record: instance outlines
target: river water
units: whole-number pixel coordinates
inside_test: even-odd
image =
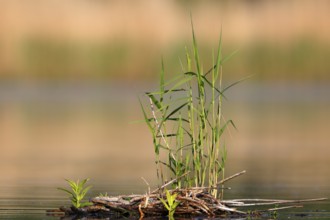
[[[77,83],[41,84],[28,83],[20,84],[0,84],[0,219],[58,219],[58,217],[47,216],[45,210],[69,204],[65,194],[55,188],[67,186],[63,178],[76,179],[91,178],[92,189],[88,197],[107,192],[111,195],[138,193],[145,193],[148,189],[141,177],[145,178],[152,186],[156,187],[156,182],[152,144],[146,125],[134,122],[142,119],[137,96],[141,97],[146,88],[152,88],[154,84],[130,84],[117,82],[108,84],[81,84]],[[226,135],[226,142],[229,152],[226,174],[230,175],[243,170],[247,170],[246,174],[227,183],[233,189],[226,191],[225,198],[254,198],[299,199],[330,197],[330,177],[329,173],[330,157],[330,84],[305,84],[273,83],[261,84],[246,82],[228,91],[227,99],[224,103],[226,119],[233,119],[239,131],[232,129]],[[279,219],[301,219],[303,215],[309,219],[330,219],[330,202],[307,204],[302,208],[279,212]]]

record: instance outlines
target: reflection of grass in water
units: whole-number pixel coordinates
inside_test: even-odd
[[[21,57],[23,63],[20,72],[31,74],[29,76],[53,79],[69,79],[75,77],[92,79],[119,78],[135,77],[136,73],[141,78],[156,77],[150,74],[150,69],[156,69],[155,65],[150,67],[150,63],[156,63],[154,54],[159,54],[156,46],[154,49],[152,45],[136,45],[125,41],[107,42],[96,44],[82,44],[65,41],[57,41],[48,39],[37,38],[26,41],[22,48]],[[329,79],[329,74],[330,64],[327,59],[330,55],[330,46],[323,43],[310,40],[303,39],[287,46],[281,45],[276,45],[264,42],[258,42],[240,50],[240,56],[237,63],[228,62],[226,66],[226,71],[230,77],[234,78],[239,74],[243,72],[256,73],[256,79],[277,79],[284,80],[288,79],[307,80],[316,80]],[[176,45],[168,50],[166,63],[169,63],[169,75],[173,74],[179,70],[172,67],[177,65],[177,58],[185,54],[177,48],[183,48],[184,42]],[[206,51],[210,51],[210,46],[205,46],[200,48],[201,55],[206,54]],[[207,66],[212,66],[212,61],[206,60],[202,62]],[[226,47],[224,51],[226,54],[226,49],[231,51],[230,47]]]

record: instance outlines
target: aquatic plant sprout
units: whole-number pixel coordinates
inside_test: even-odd
[[[213,54],[213,66],[208,71],[204,72],[200,61],[198,47],[193,25],[191,22],[192,30],[192,55],[186,47],[186,68],[182,67],[182,72],[171,80],[165,83],[165,71],[163,59],[161,68],[159,90],[152,92],[146,92],[147,104],[140,102],[145,121],[151,133],[154,147],[155,159],[157,174],[160,184],[164,184],[167,178],[178,178],[174,185],[179,188],[190,187],[208,187],[210,192],[215,197],[222,193],[217,190],[221,187],[220,180],[224,178],[227,155],[227,149],[222,137],[224,132],[229,125],[236,128],[233,120],[224,120],[222,109],[222,104],[227,90],[244,79],[235,82],[226,87],[222,86],[222,65],[238,51],[235,51],[226,57],[222,57],[222,40],[221,33],[216,55]]]
[[[76,182],[72,180],[67,179],[65,180],[69,183],[71,190],[72,191],[60,187],[56,189],[66,192],[68,194],[69,194],[72,205],[76,208],[83,208],[83,207],[92,205],[94,203],[88,202],[82,202],[86,194],[90,189],[93,186],[85,186],[85,185],[89,180],[89,178],[88,178],[81,181],[77,180]]]
[[[172,194],[171,195],[170,191],[166,190],[166,200],[165,200],[161,198],[159,198],[160,200],[168,211],[168,216],[173,218],[173,216],[175,212],[176,208],[180,203],[181,202],[176,201],[177,194],[176,193]]]

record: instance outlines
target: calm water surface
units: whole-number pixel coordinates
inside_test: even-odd
[[[142,118],[136,96],[151,85],[128,85],[118,83],[107,85],[80,85],[76,84],[42,85],[25,84],[19,85],[0,85],[0,219],[59,219],[46,215],[45,210],[69,204],[66,196],[55,187],[67,187],[64,178],[79,179],[90,177],[93,187],[89,197],[106,192],[110,195],[137,193],[145,193],[147,188],[141,177],[147,179],[152,186],[156,184],[152,146],[147,127],[141,123],[131,123]],[[225,116],[234,120],[238,128],[238,132],[232,130],[226,134],[226,141],[229,151],[227,170],[228,175],[244,170],[248,173],[228,183],[233,188],[225,194],[227,198],[254,198],[299,199],[323,197],[330,197],[330,141],[329,137],[330,125],[330,85],[289,84],[271,84],[263,85],[246,83],[233,89],[228,95],[229,102],[225,102]],[[330,219],[330,202],[307,204],[302,208],[279,212],[279,219]]]

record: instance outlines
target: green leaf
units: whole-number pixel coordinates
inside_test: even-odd
[[[88,186],[84,189],[83,189],[81,193],[82,197],[83,198],[84,198],[86,194],[90,189],[91,188],[92,188],[91,184],[90,186]]]
[[[159,95],[164,94],[164,95],[170,92],[181,92],[186,91],[185,89],[182,88],[178,89],[164,90],[163,92],[159,91],[151,92],[145,92],[145,94]]]
[[[176,201],[175,202],[172,207],[172,210],[175,210],[180,203],[181,202]]]
[[[155,144],[154,145],[154,150],[156,155],[159,155],[159,148],[163,146],[159,144]],[[154,137],[153,142],[155,143],[156,139]]]
[[[86,183],[86,182],[90,180],[88,179],[89,178],[85,179],[78,184],[78,189],[81,189],[78,191],[81,191]]]
[[[222,26],[221,28],[220,37],[218,46],[217,55],[216,70],[216,74],[218,75],[220,71],[220,67],[222,63],[221,64],[222,60]]]
[[[187,119],[183,118],[167,118],[166,120],[176,121],[183,120],[181,121],[189,123],[189,121]]]
[[[191,60],[187,47],[185,47],[186,57],[187,64],[188,70],[189,71],[191,71]]]
[[[164,101],[163,100],[163,96],[165,89],[164,83],[165,84],[164,80],[165,70],[164,66],[163,57],[161,60],[161,64],[162,68],[161,69],[160,84],[160,92],[161,90],[160,98],[160,102]]]
[[[194,27],[193,23],[192,14],[190,14],[191,22],[192,33],[193,41],[193,48],[195,61],[196,65],[197,72],[200,76],[201,72],[200,65],[199,54],[198,50],[197,41],[195,35]]]
[[[171,89],[167,90],[168,94],[169,93],[173,91],[184,91],[180,88],[181,89],[177,89],[177,88],[186,83],[192,80],[190,79],[192,78],[186,78],[182,80],[175,84]]]
[[[248,76],[243,78],[235,82],[224,88],[221,92],[223,94],[225,91],[234,86],[252,77],[254,75],[250,75]]]
[[[207,83],[211,88],[215,89],[218,93],[222,95],[224,93],[219,90],[219,89],[212,85],[212,84],[206,77],[202,75],[201,78],[201,79]],[[184,74],[192,76],[194,76],[198,77],[198,74],[194,72],[185,72]]]
[[[82,181],[81,182],[79,186],[82,188],[82,187],[91,179],[87,178]]]
[[[236,55],[239,50],[237,50],[233,51],[233,52],[222,59],[221,64],[223,64],[227,61],[231,59],[234,55]]]
[[[68,190],[60,187],[58,188],[57,189],[65,192],[72,196],[74,196],[74,194]]]
[[[175,174],[175,170],[171,165],[166,163],[162,161],[159,162],[169,168],[170,171],[174,174]]]
[[[148,117],[142,104],[141,100],[139,98],[139,101],[143,114],[145,121],[149,128],[152,133],[154,133],[154,129],[150,122]]]
[[[85,203],[81,203],[80,206],[80,207],[84,207],[93,205],[93,203],[91,202],[83,202]]]
[[[168,211],[170,211],[170,208],[164,199],[160,198],[159,197],[160,200]]]
[[[178,135],[175,133],[171,133],[173,134],[167,134],[159,135],[155,136],[158,138],[165,137],[173,137]]]
[[[76,191],[77,187],[77,185],[74,181],[66,179],[66,180],[69,184],[73,191]],[[79,183],[79,180],[78,181]]]
[[[155,106],[159,109],[163,108],[162,107],[161,101],[160,103],[155,97],[153,97],[155,96],[149,93],[146,93],[146,94],[152,101]]]
[[[171,195],[169,191],[167,189],[166,191],[166,195],[167,201],[170,206],[171,203]]]
[[[189,103],[187,102],[183,104],[175,109],[170,113],[166,116],[165,121],[177,112]]]

